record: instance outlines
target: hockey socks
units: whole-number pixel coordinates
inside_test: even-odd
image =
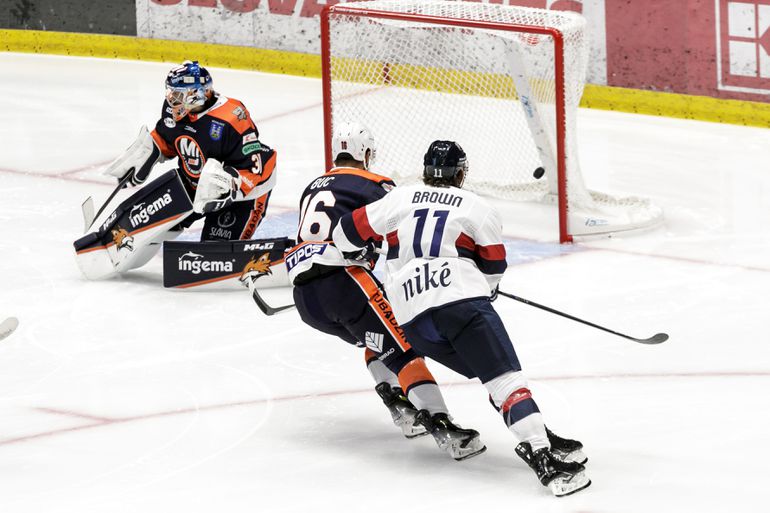
[[[503,374],[485,383],[495,406],[500,412],[506,424],[519,441],[529,443],[533,451],[543,448],[551,448],[542,417],[529,389],[526,380],[520,371],[514,372],[510,371]]]
[[[449,413],[442,395],[434,378],[428,369],[423,358],[415,358],[404,366],[398,374],[399,383],[409,399],[415,406],[419,410],[428,410],[432,415],[438,413]]]
[[[365,357],[367,368],[376,384],[385,383],[389,384],[392,387],[400,387],[398,376],[394,373],[382,362],[378,358],[379,355],[373,351],[367,348],[365,351]]]

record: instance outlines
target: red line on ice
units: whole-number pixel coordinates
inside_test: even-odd
[[[67,428],[63,428],[0,440],[0,446],[15,444],[100,427],[139,421],[196,413],[259,405],[274,402],[286,402],[316,398],[372,393],[371,388],[361,389],[332,391],[314,394],[302,394],[271,398],[266,398],[196,407],[184,408],[144,414],[126,417],[109,417],[99,416],[67,410],[41,407],[35,410],[48,413],[95,420],[95,422]],[[630,373],[602,375],[579,375],[549,376],[537,378],[530,378],[532,382],[543,381],[584,380],[597,379],[650,379],[681,378],[719,378],[770,377],[770,371],[714,371],[710,372],[684,372],[637,374]],[[461,381],[463,382],[445,383],[442,386],[457,386],[480,385],[475,381]]]

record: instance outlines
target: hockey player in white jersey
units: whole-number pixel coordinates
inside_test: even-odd
[[[519,442],[515,452],[535,471],[540,482],[558,496],[574,493],[590,485],[583,464],[586,460],[579,442],[558,437],[547,429],[527,383],[511,341],[499,316],[492,306],[499,282],[507,266],[499,215],[479,196],[462,188],[468,169],[465,153],[456,142],[435,140],[430,146],[424,158],[423,185],[399,187],[378,201],[358,209],[342,218],[333,233],[333,241],[342,252],[351,252],[384,239],[388,243],[385,289],[397,319],[415,350],[470,378],[478,377],[489,391],[491,401]]]

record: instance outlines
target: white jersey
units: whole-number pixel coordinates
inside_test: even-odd
[[[367,240],[386,240],[388,245],[387,276],[384,285],[399,324],[406,324],[425,311],[452,303],[473,298],[488,297],[499,282],[507,266],[501,232],[502,228],[498,213],[481,197],[471,192],[455,187],[436,187],[416,185],[396,188],[385,197],[342,218],[332,234],[335,244],[341,251],[352,251],[364,245]]]

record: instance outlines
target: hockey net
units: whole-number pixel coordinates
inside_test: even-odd
[[[651,226],[661,222],[663,212],[643,198],[619,197],[587,190],[580,171],[576,135],[576,116],[585,81],[589,45],[584,17],[575,13],[460,1],[410,0],[378,0],[332,5],[322,15],[322,48],[327,165],[331,165],[330,136],[335,122],[358,121],[369,127],[379,144],[373,170],[393,177],[400,185],[421,179],[423,154],[433,139],[457,140],[467,153],[470,165],[466,187],[482,195],[517,201],[536,201],[558,205],[561,242],[571,241],[573,235],[608,233]],[[546,174],[538,180],[532,173],[542,166]]]

